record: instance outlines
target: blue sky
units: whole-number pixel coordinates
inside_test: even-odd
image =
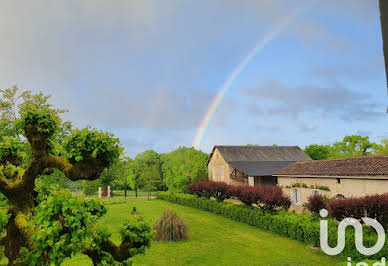
[[[63,117],[72,121],[76,127],[92,126],[113,132],[120,138],[127,154],[133,156],[146,149],[167,152],[181,145],[191,146],[199,125],[211,102],[228,76],[257,43],[285,17],[298,10],[292,22],[261,50],[254,57],[228,90],[205,133],[200,148],[208,153],[215,144],[238,145],[252,143],[263,145],[298,145],[302,147],[311,143],[328,144],[341,139],[344,135],[355,134],[369,135],[374,142],[388,136],[386,106],[387,100],[378,6],[378,0],[239,0],[217,0],[203,1],[173,0],[105,1],[99,0],[69,1],[5,1],[0,2],[0,88],[6,88],[17,84],[20,88],[50,93],[54,104],[70,111]]]

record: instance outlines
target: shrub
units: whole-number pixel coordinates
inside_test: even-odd
[[[344,199],[336,199],[329,203],[329,214],[337,220],[341,220],[347,217],[352,217],[358,219],[366,216],[377,220],[384,225],[388,225],[388,194],[379,194],[355,198],[355,197]]]
[[[202,181],[192,184],[191,184],[188,186],[188,190],[193,194],[199,197],[211,198],[210,184],[209,183],[211,182]]]
[[[250,206],[253,204],[258,204],[259,207],[266,210],[276,210],[281,208],[286,209],[290,208],[291,203],[290,199],[284,195],[282,190],[280,187],[272,186],[256,186],[254,187],[229,185],[223,182],[198,182],[188,186],[188,190],[199,197],[203,197],[207,198],[214,197],[217,201],[221,202],[228,198],[236,198],[246,205]]]
[[[154,227],[155,232],[156,230],[155,240],[160,241],[178,241],[187,239],[188,235],[188,228],[185,222],[179,217],[177,213],[171,210],[165,210],[161,218],[155,222]]]
[[[309,197],[307,202],[305,206],[310,212],[314,214],[318,214],[322,209],[327,209],[327,206],[326,201],[323,197],[322,195],[313,195]]]
[[[237,198],[246,205],[250,206],[253,204],[258,204],[258,202],[260,198],[260,187],[257,187],[239,186],[237,190],[236,191]]]
[[[272,211],[281,208],[287,210],[288,210],[291,204],[290,198],[284,195],[282,190],[280,187],[272,186],[264,186],[266,187],[261,187],[259,190],[259,197],[260,202],[259,207],[265,210],[269,210]]]
[[[223,182],[209,182],[210,189],[210,193],[217,201],[221,202],[228,198],[228,187],[230,186]]]
[[[186,194],[178,194],[167,192],[159,192],[158,197],[160,199],[187,206],[196,208],[214,213],[230,219],[256,227],[262,230],[270,232],[302,242],[311,245],[320,246],[320,222],[310,214],[298,214],[282,211],[273,213],[264,211],[260,209],[242,205],[238,205],[227,202],[219,202]],[[344,251],[338,256],[342,258],[351,257],[354,261],[358,260],[373,259],[380,259],[388,254],[388,243],[386,243],[380,252],[374,255],[366,256],[360,254],[355,247],[355,235],[352,227],[348,227],[345,238],[346,242]],[[333,247],[337,245],[337,230],[338,222],[331,218],[327,218],[328,222],[328,232],[329,246]],[[364,246],[369,247],[375,245],[377,237],[373,230],[364,230],[364,234],[363,238]]]

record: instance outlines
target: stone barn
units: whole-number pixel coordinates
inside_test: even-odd
[[[255,186],[256,185],[277,185],[277,177],[273,176],[274,173],[298,161],[307,161],[312,159],[307,155],[297,146],[214,146],[208,162],[209,180],[225,182],[229,184],[235,184]]]

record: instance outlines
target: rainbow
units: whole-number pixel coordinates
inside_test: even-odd
[[[211,103],[205,115],[202,120],[195,137],[192,145],[194,148],[198,148],[200,144],[206,130],[218,106],[219,106],[227,91],[231,86],[233,82],[237,77],[244,69],[252,59],[258,52],[262,50],[265,45],[272,40],[285,28],[291,23],[295,16],[297,12],[293,12],[293,13],[281,20],[274,29],[273,29],[266,34],[263,39],[260,40],[248,54],[237,66],[233,71],[230,76],[226,79],[221,88]]]

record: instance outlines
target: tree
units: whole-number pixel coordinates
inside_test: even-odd
[[[125,199],[127,196],[127,190],[131,188],[134,188],[135,176],[134,170],[133,167],[133,161],[130,157],[126,157],[118,161],[115,165],[115,173],[114,184],[122,189],[124,189],[124,193]]]
[[[383,155],[388,155],[388,138],[385,138],[381,140],[381,144],[376,144],[374,147],[375,151],[376,149],[376,154]]]
[[[95,265],[105,260],[109,254],[113,260],[123,261],[135,254],[143,252],[149,244],[149,235],[146,227],[138,222],[126,224],[122,232],[122,243],[118,246],[111,241],[106,233],[91,236],[91,240],[83,245],[74,245],[77,241],[62,248],[64,239],[70,239],[79,237],[79,227],[72,227],[72,223],[80,219],[87,219],[84,212],[99,213],[93,209],[97,206],[82,209],[80,203],[69,195],[59,195],[45,199],[39,204],[39,196],[35,190],[35,181],[44,175],[59,171],[70,180],[97,180],[105,168],[109,168],[118,158],[122,150],[117,139],[111,134],[89,128],[73,130],[71,134],[65,137],[59,151],[56,140],[59,138],[62,121],[59,117],[60,111],[45,103],[49,99],[39,95],[25,94],[26,99],[31,99],[19,107],[19,117],[16,117],[16,125],[27,141],[16,136],[10,137],[3,136],[0,142],[0,192],[7,198],[9,218],[6,227],[6,232],[0,236],[0,245],[5,246],[5,254],[8,258],[10,265],[20,264],[24,256],[29,256],[42,265],[48,265],[52,262],[57,264],[67,256],[75,252],[82,252],[92,258]],[[145,233],[134,238],[129,237],[131,228],[137,231],[137,223]],[[30,147],[32,157],[24,156],[23,148],[27,143]],[[87,220],[78,222],[86,226],[94,220]],[[56,215],[45,214],[45,207],[50,207],[50,212]],[[14,119],[13,111],[7,111],[10,118]],[[65,234],[70,234],[70,238],[60,238]],[[47,240],[42,244],[41,239]],[[39,103],[38,99],[45,99]],[[22,250],[23,254],[18,253]]]
[[[162,183],[161,176],[162,178],[161,171],[161,161],[158,153],[152,150],[147,150],[142,153],[138,154],[135,159],[135,165],[136,173],[138,177],[138,181],[140,186],[140,188],[144,189],[148,191],[148,197],[150,197],[151,191],[157,188],[158,184]]]
[[[305,147],[304,152],[308,155],[309,155],[311,159],[316,160],[321,160],[328,159],[330,155],[330,151],[331,147],[327,145],[324,145],[312,144],[310,145]]]
[[[168,188],[169,189],[185,190],[188,185],[196,182],[208,180],[208,175],[207,162],[209,158],[209,155],[193,148],[179,147],[178,149],[162,156],[162,163],[163,181]]]
[[[354,135],[350,136],[345,136],[342,141],[333,144],[330,157],[333,158],[354,157],[355,156],[363,156],[371,154],[373,152],[373,148],[376,144],[369,141],[369,137],[367,136],[364,137],[359,135]]]

